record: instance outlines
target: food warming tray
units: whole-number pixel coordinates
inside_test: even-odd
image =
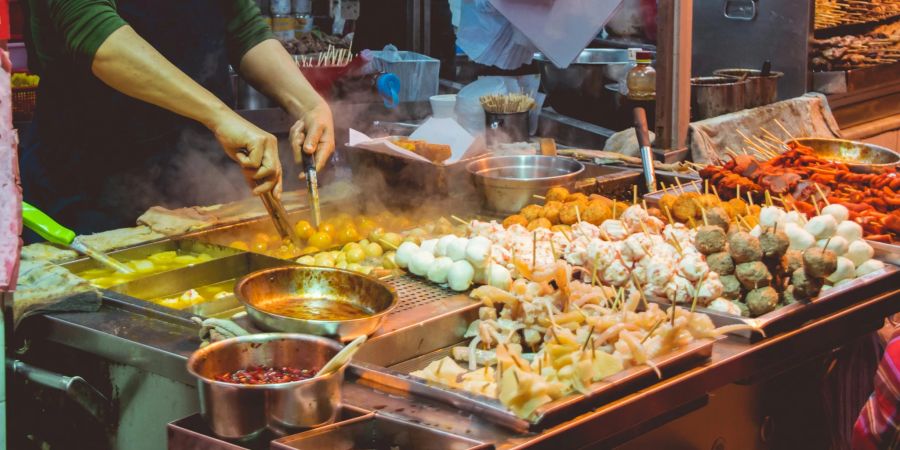
[[[426,286],[427,291],[419,291],[427,296],[441,298],[438,303],[445,305],[455,304],[459,306],[430,314],[409,326],[383,333],[373,338],[363,346],[354,358],[351,368],[352,373],[359,378],[358,382],[389,392],[411,393],[443,402],[515,431],[523,432],[557,423],[589,410],[592,406],[621,396],[657,381],[656,373],[648,366],[632,367],[590,386],[590,395],[572,394],[540,407],[530,421],[519,418],[496,400],[436,384],[431,384],[408,373],[423,368],[432,362],[448,355],[452,347],[468,344],[468,339],[463,337],[470,322],[478,318],[479,303],[469,300],[465,296],[441,289],[430,283],[403,278],[402,283]],[[709,358],[712,352],[713,340],[700,340],[680,350],[653,360],[667,376],[694,366]]]
[[[736,331],[730,334],[755,341],[795,328],[808,321],[823,317],[853,304],[859,299],[869,297],[895,287],[900,278],[900,269],[892,265],[886,265],[884,269],[860,277],[847,284],[827,290],[811,302],[805,303],[795,303],[781,307],[771,312],[755,318],[737,316],[700,307],[695,310],[709,315],[716,326],[743,324],[752,326],[755,330],[744,330]],[[659,298],[649,299],[661,305],[670,305],[668,301]]]

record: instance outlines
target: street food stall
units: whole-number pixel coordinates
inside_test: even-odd
[[[879,354],[864,355],[875,335],[900,308],[900,208],[899,149],[843,139],[825,96],[793,91],[799,76],[785,67],[715,66],[749,73],[717,73],[726,82],[709,84],[691,77],[690,52],[669,53],[691,43],[691,30],[660,19],[658,43],[618,77],[632,92],[621,133],[563,112],[576,107],[580,90],[604,89],[610,78],[593,85],[585,66],[596,63],[608,74],[629,55],[611,48],[579,50],[570,69],[556,69],[544,55],[537,57],[538,84],[531,73],[469,84],[437,78],[437,60],[417,52],[353,54],[350,41],[315,34],[286,40],[300,69],[331,102],[342,143],[327,169],[317,173],[307,161],[305,186],[286,184],[286,191],[219,204],[149,208],[131,227],[78,236],[25,202],[21,205],[24,222],[47,241],[23,246],[18,257],[16,291],[3,295],[13,442],[76,448],[183,449],[444,448],[823,448],[849,436],[849,428],[869,394]],[[244,117],[282,139],[292,123],[247,86],[235,85]],[[691,121],[691,112],[725,98],[708,85],[756,100]],[[832,1],[803,10],[817,28],[843,24]],[[660,2],[659,17],[690,21],[692,1]],[[636,97],[635,66],[643,77],[655,76],[657,103]],[[483,132],[464,127],[473,107]],[[804,53],[800,65],[819,68],[821,61]],[[284,25],[285,14],[271,15],[273,29]],[[736,6],[725,13],[738,18],[749,11]]]

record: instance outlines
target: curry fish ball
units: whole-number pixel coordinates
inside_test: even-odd
[[[539,218],[530,222],[527,226],[527,231],[533,231],[540,228],[551,229],[552,223],[548,219],[544,218]]]
[[[807,249],[803,253],[803,258],[804,268],[807,273],[814,278],[819,279],[823,279],[833,273],[837,267],[837,257],[833,251],[816,247]]]
[[[723,228],[717,226],[709,225],[707,226],[702,226],[697,229],[697,234],[695,239],[697,249],[702,253],[707,255],[724,251],[726,246],[726,234]]]
[[[577,203],[566,203],[561,209],[559,213],[559,219],[560,223],[567,225],[571,225],[577,222],[579,212],[575,209],[578,208]]]
[[[678,197],[678,198],[674,204],[671,212],[676,220],[683,222],[686,222],[695,217],[699,211],[693,198],[691,198],[686,195],[683,195]]]
[[[583,204],[589,203],[589,199],[587,195],[583,193],[577,192],[576,193],[572,193],[567,196],[565,200],[566,203],[585,203]]]
[[[553,201],[564,202],[570,194],[566,188],[562,187],[554,187],[549,189],[546,195],[546,201]]]
[[[660,199],[659,203],[660,209],[664,211],[668,210],[670,214],[671,213],[678,198],[677,196],[670,194],[664,194]]]
[[[746,299],[747,305],[750,311],[751,316],[757,317],[775,310],[779,300],[778,293],[771,287],[768,286],[753,290],[747,293]]]
[[[521,210],[520,213],[523,217],[530,222],[541,217],[542,207],[538,205],[528,205]]]
[[[548,201],[542,209],[541,217],[547,219],[553,224],[559,223],[559,214],[562,207],[563,207],[563,203],[555,201]]]
[[[759,240],[746,232],[738,232],[731,235],[728,240],[729,250],[736,264],[761,260],[762,256],[762,250]]]
[[[503,228],[508,228],[512,226],[517,224],[523,226],[528,226],[529,220],[524,216],[520,214],[516,214],[508,217],[502,222]]]
[[[612,218],[612,210],[605,205],[598,202],[592,202],[584,212],[583,216],[583,220],[594,225],[599,226],[604,221]]]

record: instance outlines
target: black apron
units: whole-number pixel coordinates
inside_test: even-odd
[[[25,199],[80,234],[133,226],[137,217],[151,205],[174,207],[212,203],[248,195],[241,173],[205,128],[193,121],[115,91],[94,76],[88,67],[76,67],[72,60],[52,62],[42,73],[35,118],[22,143],[21,174]],[[217,0],[117,0],[119,15],[159,52],[190,77],[231,106],[232,94],[226,52],[226,19],[224,2]]]

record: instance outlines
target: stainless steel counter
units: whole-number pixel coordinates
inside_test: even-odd
[[[650,385],[536,434],[518,435],[447,406],[396,392],[384,393],[350,379],[345,387],[344,400],[348,404],[368,410],[426,425],[494,444],[499,448],[578,448],[596,444],[614,445],[703,406],[707,401],[709,393],[729,384],[789,368],[801,362],[818,356],[879,328],[885,317],[900,310],[898,277],[894,276],[859,291],[860,302],[828,316],[809,322],[797,329],[752,344],[738,338],[727,338],[716,343],[711,360],[700,366]],[[30,339],[41,339],[96,355],[113,363],[123,364],[188,385],[194,385],[185,368],[186,358],[199,343],[194,325],[189,322],[187,314],[148,307],[137,307],[121,301],[111,293],[97,313],[58,313],[32,319],[19,332]],[[424,326],[422,320],[439,316],[439,311],[465,306],[468,300],[458,295],[449,304],[425,304],[412,309],[413,313],[389,318],[380,334],[386,336],[403,328]],[[369,345],[377,345],[377,335]]]

